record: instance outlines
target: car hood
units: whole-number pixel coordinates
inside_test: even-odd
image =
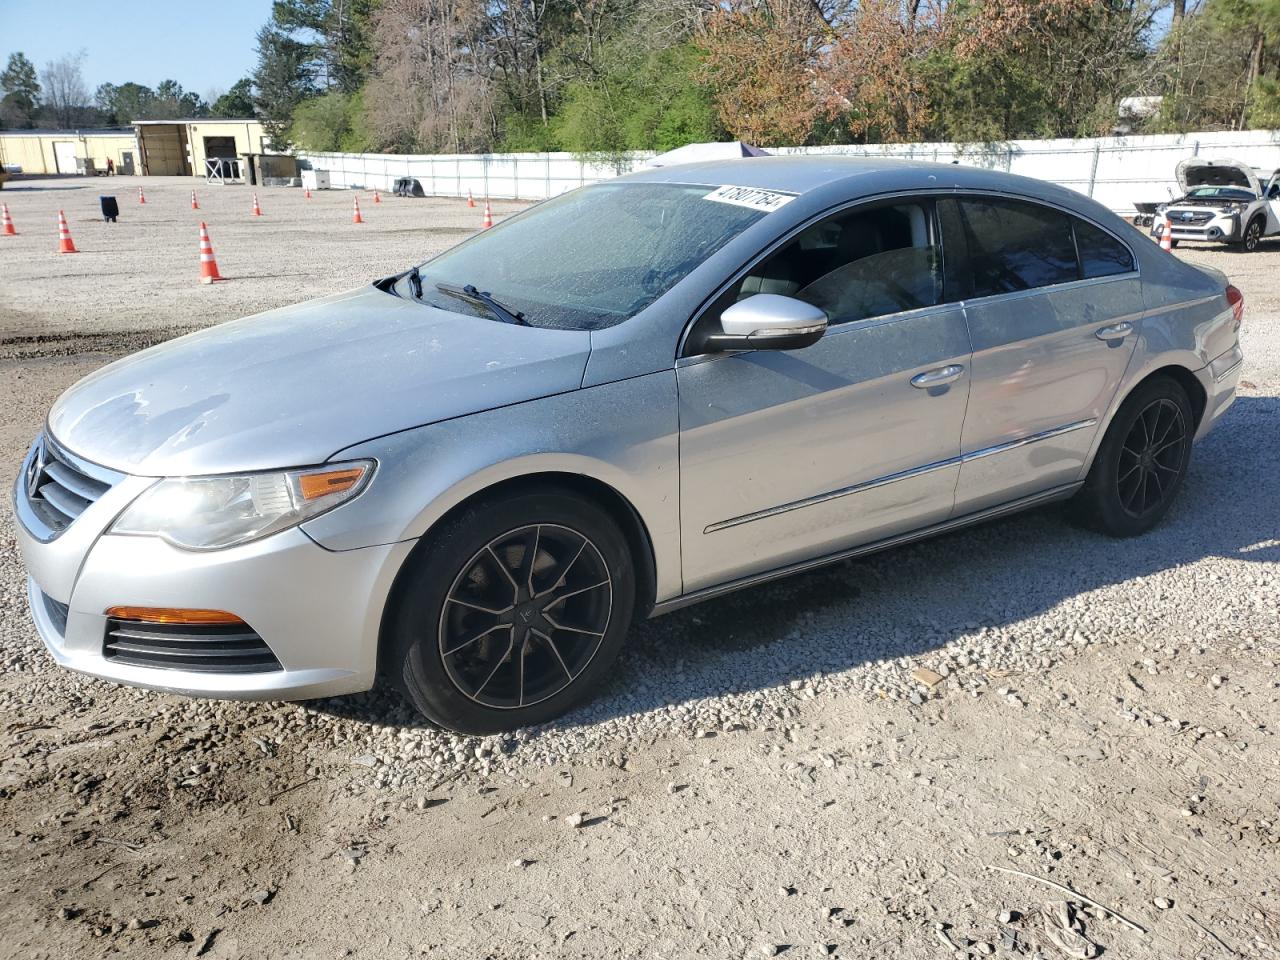
[[[1194,187],[1207,185],[1218,186],[1232,186],[1250,190],[1256,196],[1260,196],[1262,188],[1258,178],[1252,167],[1242,162],[1230,159],[1208,160],[1196,156],[1179,162],[1176,168],[1176,176],[1183,195]]]
[[[579,388],[590,350],[590,333],[519,326],[453,313],[403,299],[371,286],[212,327],[151,348],[108,365],[70,388],[54,405],[47,424],[55,440],[82,457],[120,471],[151,477],[251,471],[323,462],[340,449],[371,437]]]

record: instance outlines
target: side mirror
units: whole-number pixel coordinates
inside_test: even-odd
[[[732,305],[722,312],[720,319],[722,333],[708,335],[704,344],[708,352],[763,349],[786,350],[800,349],[816,343],[825,333],[827,326],[827,314],[816,306],[794,298],[775,294],[757,294]]]

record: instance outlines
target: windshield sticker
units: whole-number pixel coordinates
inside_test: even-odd
[[[718,188],[704,197],[706,200],[746,207],[767,212],[771,212],[778,209],[795,198],[794,195],[755,188],[727,185]]]

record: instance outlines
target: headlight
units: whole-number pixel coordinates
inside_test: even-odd
[[[241,544],[293,527],[333,508],[357,495],[367,484],[374,470],[373,461],[355,461],[290,471],[193,478],[169,478],[156,483],[137,498],[114,523],[110,532],[117,534],[158,536],[178,547],[195,550],[210,550]]]
[[[1169,204],[1158,204],[1156,208],[1156,213],[1163,215],[1167,211]]]

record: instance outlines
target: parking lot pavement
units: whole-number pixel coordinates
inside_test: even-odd
[[[1108,541],[1067,526],[1057,510],[1043,510],[722,599],[641,625],[612,685],[600,699],[551,727],[494,738],[455,737],[426,727],[389,691],[295,706],[197,701],[112,686],[55,669],[29,625],[10,517],[0,522],[0,741],[0,956],[549,957],[933,956],[1060,955],[1050,900],[1071,899],[1084,936],[1114,957],[1280,956],[1280,749],[1275,730],[1280,708],[1280,245],[1253,255],[1183,245],[1177,255],[1223,269],[1246,294],[1244,382],[1235,409],[1197,450],[1181,499],[1163,526],[1137,541]],[[109,181],[124,202],[119,225],[91,221],[104,181],[21,181],[3,190],[21,236],[0,239],[0,471],[7,490],[22,453],[58,392],[115,356],[180,331],[352,286],[404,267],[478,227],[479,212],[456,200],[362,200],[363,225],[350,224],[351,194],[261,189],[262,223],[250,218],[251,189],[198,186],[201,212],[189,210],[189,181],[145,180],[146,207],[128,207],[135,180]],[[225,284],[198,285],[197,227],[206,218]],[[55,255],[57,208],[65,208],[80,255]]]

